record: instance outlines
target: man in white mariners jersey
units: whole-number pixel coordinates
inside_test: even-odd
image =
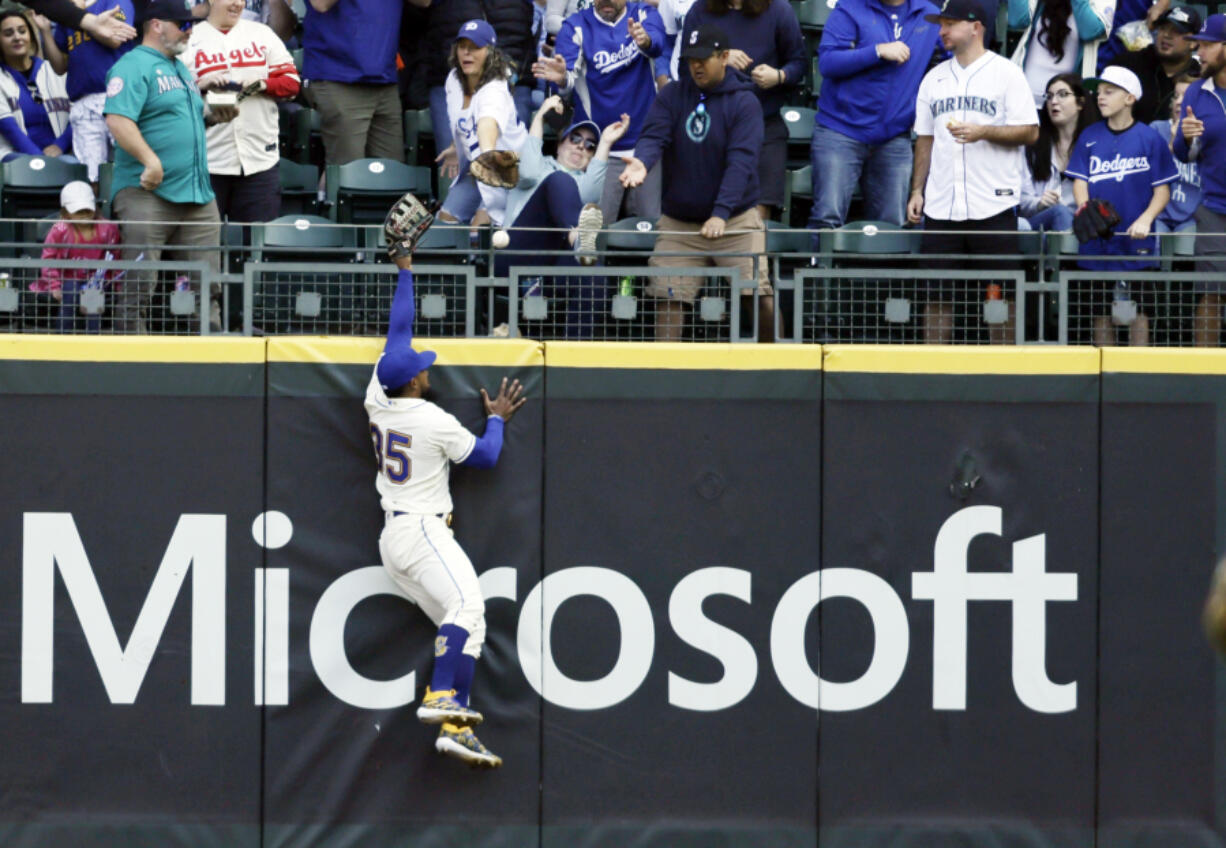
[[[1022,68],[984,47],[985,25],[990,22],[979,0],[946,0],[938,13],[925,19],[940,26],[941,44],[954,55],[925,75],[917,94],[913,172],[907,214],[910,223],[924,223],[922,253],[1003,255],[1017,253],[1017,211],[1022,181],[1023,147],[1038,139],[1038,115]],[[952,285],[948,282],[931,286],[924,314],[924,341],[932,343],[950,342],[953,328]],[[1008,322],[992,326],[992,342],[1006,342],[1012,336],[1013,318],[1011,303]],[[964,267],[965,262],[944,260],[931,263],[934,268]],[[1000,263],[983,262],[978,267],[1001,267]],[[981,300],[983,289],[979,287],[974,302]]]
[[[475,663],[480,654],[485,634],[484,603],[475,569],[448,527],[452,505],[448,482],[450,461],[481,468],[493,467],[500,453],[504,425],[524,403],[520,382],[503,379],[497,396],[492,400],[482,388],[481,394],[488,417],[484,435],[476,438],[456,418],[424,398],[430,389],[428,370],[437,355],[431,351],[415,351],[411,345],[415,312],[411,255],[414,246],[433,218],[411,194],[394,205],[384,225],[390,254],[400,270],[390,314],[387,340],[368,387],[365,400],[377,465],[376,487],[387,519],[378,543],[383,565],[397,586],[438,625],[433,674],[416,716],[424,723],[441,725],[435,749],[476,766],[496,768],[503,762],[479,741],[470,727],[482,721],[482,715],[468,705]]]

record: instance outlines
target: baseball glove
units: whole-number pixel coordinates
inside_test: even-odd
[[[511,151],[493,150],[481,154],[470,163],[470,169],[475,179],[484,184],[499,188],[512,188],[519,182],[518,159],[517,154]]]
[[[434,214],[411,193],[407,193],[394,204],[385,218],[383,230],[389,254],[393,258],[411,256],[417,243],[434,221]]]
[[[1073,231],[1081,245],[1097,238],[1110,238],[1121,219],[1111,203],[1105,200],[1091,198],[1087,203],[1083,204],[1074,217],[1073,226]]]

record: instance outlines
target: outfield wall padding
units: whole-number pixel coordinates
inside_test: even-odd
[[[507,760],[500,772],[475,772],[433,753],[434,732],[413,716],[432,661],[432,628],[380,569],[373,455],[362,402],[380,341],[341,339],[102,340],[0,337],[0,590],[0,721],[4,729],[0,839],[5,846],[446,846],[627,848],[950,846],[1178,848],[1224,844],[1224,676],[1199,631],[1199,610],[1217,554],[1226,546],[1226,354],[1215,352],[608,344],[438,341],[434,399],[479,433],[484,417],[477,391],[509,375],[524,382],[530,401],[510,425],[496,470],[453,469],[456,535],[483,577],[489,631],[474,690],[483,740]]]

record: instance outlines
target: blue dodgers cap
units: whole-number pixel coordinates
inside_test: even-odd
[[[926,15],[924,19],[930,23],[939,23],[941,19],[978,22],[987,27],[987,16],[981,3],[976,0],[945,0],[937,14]]]
[[[452,42],[467,39],[473,42],[479,48],[498,43],[494,28],[487,21],[480,19],[474,19],[466,22],[461,27]]]
[[[1199,32],[1195,35],[1185,36],[1190,40],[1206,42],[1226,42],[1226,14],[1218,13],[1207,17]]]
[[[376,373],[380,384],[384,391],[394,391],[406,385],[415,377],[434,363],[437,355],[434,351],[416,351],[408,346],[404,348],[385,352],[377,364]]]

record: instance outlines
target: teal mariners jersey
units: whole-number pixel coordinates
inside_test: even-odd
[[[202,100],[188,68],[176,59],[169,59],[156,50],[141,44],[115,62],[107,77],[105,113],[127,117],[135,122],[145,140],[162,162],[164,176],[155,193],[168,202],[204,204],[214,199],[208,171]],[[112,197],[124,188],[138,185],[145,166],[117,145],[112,186]]]

